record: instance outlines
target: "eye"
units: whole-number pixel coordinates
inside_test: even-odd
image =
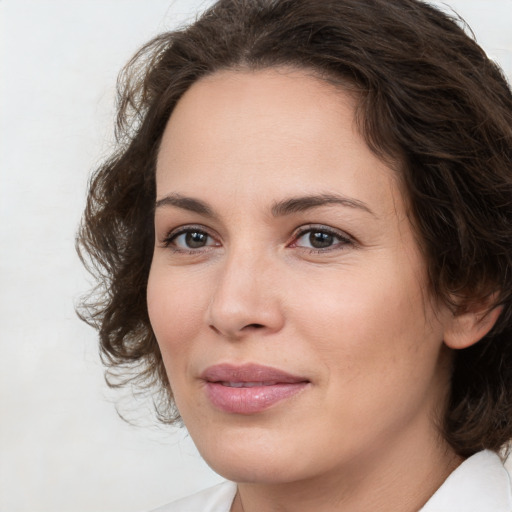
[[[350,239],[342,234],[326,227],[310,227],[299,231],[292,245],[294,247],[298,247],[320,251],[332,249],[352,243]]]
[[[216,246],[219,245],[214,238],[204,231],[196,228],[183,228],[177,232],[173,232],[168,235],[164,241],[164,245],[167,247],[172,246],[177,250],[186,250],[184,251],[196,250],[212,246]]]

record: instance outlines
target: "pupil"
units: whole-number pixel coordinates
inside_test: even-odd
[[[205,233],[197,232],[190,232],[186,234],[186,243],[188,247],[193,248],[197,248],[204,247],[206,244],[207,236]]]
[[[317,248],[325,248],[331,246],[333,242],[333,236],[327,233],[321,232],[312,232],[310,235],[310,242],[312,247]]]

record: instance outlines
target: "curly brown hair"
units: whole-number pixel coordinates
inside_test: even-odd
[[[99,283],[82,304],[79,315],[99,330],[103,360],[108,367],[107,380],[112,386],[135,385],[156,390],[155,404],[160,420],[171,422],[179,418],[147,311],[146,290],[154,243],[155,163],[164,128],[181,95],[200,78],[222,69],[260,69],[287,65],[309,70],[358,92],[358,125],[370,148],[382,158],[401,162],[401,177],[411,209],[411,216],[426,260],[432,293],[451,306],[456,314],[479,302],[504,308],[493,330],[474,346],[455,352],[450,400],[444,417],[444,437],[458,454],[466,457],[484,448],[497,450],[512,437],[512,93],[501,71],[466,32],[463,22],[417,0],[219,0],[189,27],[160,35],[141,48],[121,73],[118,86],[117,150],[92,176],[86,209],[77,239],[80,256]]]

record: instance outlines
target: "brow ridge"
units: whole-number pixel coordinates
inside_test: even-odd
[[[319,194],[317,195],[312,195],[295,197],[274,203],[271,209],[272,215],[276,217],[288,215],[305,211],[314,208],[334,204],[362,210],[375,216],[375,215],[365,203],[358,200],[335,194]]]
[[[155,206],[155,210],[162,207],[168,206],[172,206],[196,213],[211,218],[215,217],[212,209],[203,201],[193,198],[180,195],[182,194],[172,193],[156,201]]]
[[[274,217],[284,216],[302,212],[318,207],[335,204],[343,206],[362,210],[375,216],[375,215],[365,203],[359,200],[335,194],[318,194],[312,195],[294,197],[279,201],[274,203],[271,208],[271,212]],[[172,193],[160,199],[155,204],[155,209],[167,206],[172,206],[196,213],[211,218],[215,217],[213,210],[206,202],[192,197],[187,197],[177,193]]]

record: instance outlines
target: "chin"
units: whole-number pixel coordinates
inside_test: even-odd
[[[300,474],[297,470],[296,459],[289,460],[281,454],[277,457],[274,455],[263,456],[259,454],[244,452],[246,453],[229,456],[217,454],[211,455],[205,455],[204,457],[209,466],[217,473],[228,480],[240,483],[269,484],[289,483],[301,480],[308,476]]]
[[[283,463],[287,458],[283,451],[277,449],[276,443],[266,438],[265,434],[246,432],[244,436],[241,432],[233,432],[233,429],[223,429],[221,434],[205,440],[191,435],[200,453],[208,465],[216,472],[225,478],[237,482],[250,482],[273,481],[281,476],[285,469],[290,469],[289,464]]]
[[[284,432],[254,426],[250,427],[245,426],[236,428],[228,427],[217,429],[214,435],[207,436],[195,435],[192,431],[191,436],[205,461],[215,472],[227,479],[236,482],[269,484],[288,483],[306,479],[319,469],[315,461],[318,452],[314,450],[308,454],[308,439],[301,439],[300,432],[291,433],[289,428]]]

